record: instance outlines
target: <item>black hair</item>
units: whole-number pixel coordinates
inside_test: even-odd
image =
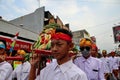
[[[101,51],[107,53],[107,51],[105,50],[103,50]]]
[[[2,41],[5,46],[6,49],[6,41],[4,40],[0,40],[1,43]]]
[[[72,38],[73,37],[72,32],[62,28],[56,28],[56,29],[55,33],[60,32],[61,32],[68,35]]]

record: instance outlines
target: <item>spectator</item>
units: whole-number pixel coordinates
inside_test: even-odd
[[[110,80],[110,72],[109,61],[107,55],[107,51],[106,50],[102,50],[102,57],[100,58],[103,63],[104,71],[104,77],[107,79],[105,80]]]
[[[5,62],[6,55],[5,57],[6,51],[6,42],[4,40],[0,40],[0,80],[10,80],[10,74],[11,74],[13,69],[12,68],[11,64],[6,61]]]
[[[16,80],[28,80],[28,78],[31,66],[29,62],[29,57],[30,59],[29,53],[27,53],[27,51],[23,49],[21,49],[17,51],[17,54],[25,59],[22,61],[22,64],[20,64],[16,67],[12,73],[12,79],[14,80],[18,79]]]

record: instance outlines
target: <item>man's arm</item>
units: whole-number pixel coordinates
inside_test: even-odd
[[[36,67],[33,65],[31,65],[30,73],[29,76],[29,80],[35,80],[36,76]]]
[[[36,70],[37,66],[36,68],[37,63],[40,61],[40,56],[37,55],[39,54],[33,54],[33,56],[30,62],[31,66],[29,77],[29,80],[35,80],[36,76]]]

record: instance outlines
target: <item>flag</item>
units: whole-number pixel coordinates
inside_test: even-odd
[[[19,34],[19,32],[17,32],[14,37],[13,39],[12,37],[12,39],[11,47],[9,51],[10,53],[10,57],[12,54],[12,52],[16,43],[16,40]]]

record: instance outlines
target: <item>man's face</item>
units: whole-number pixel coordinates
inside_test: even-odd
[[[0,55],[3,55],[5,51],[5,49],[4,48],[0,48]]]
[[[115,52],[111,52],[111,56],[114,57],[115,56]]]
[[[91,50],[91,55],[92,57],[96,57],[97,56],[97,52],[96,48],[93,47]]]
[[[4,61],[5,57],[4,54],[5,53],[5,49],[1,48],[0,49],[0,62]]]
[[[51,40],[51,50],[53,55],[57,60],[61,60],[67,57],[68,56],[68,52],[70,48],[70,44],[68,43],[64,40],[58,40],[55,39]]]
[[[86,45],[85,46],[81,46],[80,49],[83,57],[87,59],[90,55],[91,47]]]
[[[102,54],[104,57],[107,55],[106,51],[103,51]]]

